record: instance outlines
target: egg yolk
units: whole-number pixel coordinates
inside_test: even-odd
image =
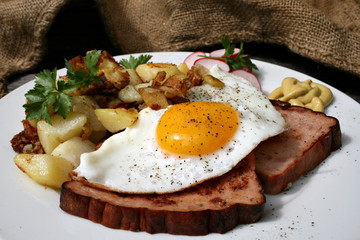
[[[156,140],[159,146],[163,149],[176,154],[197,155],[211,153],[222,147],[232,138],[236,131],[240,121],[238,112],[228,104],[216,102],[196,101],[198,102],[190,102],[173,105],[162,115],[156,129]]]

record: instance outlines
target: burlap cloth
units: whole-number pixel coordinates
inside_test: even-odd
[[[293,52],[322,63],[360,76],[360,2],[355,0],[236,0],[133,0],[95,0],[103,19],[107,32],[115,47],[125,53],[129,53],[149,51],[172,51],[194,49],[219,44],[222,37],[228,33],[234,42],[246,42],[253,41],[285,45]],[[46,33],[49,29],[55,16],[68,0],[0,0],[0,94],[6,94],[6,80],[11,74],[24,72],[34,67],[41,59],[46,49]]]

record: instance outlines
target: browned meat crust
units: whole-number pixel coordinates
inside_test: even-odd
[[[281,134],[261,143],[254,151],[256,158],[256,171],[263,185],[265,193],[271,194],[275,194],[279,193],[285,189],[293,182],[298,179],[310,170],[314,168],[330,155],[331,152],[341,147],[341,133],[338,119],[327,116],[323,113],[313,111],[305,108],[292,106],[282,102],[274,101],[273,103],[276,108],[282,115],[288,124],[289,129]]]
[[[31,126],[30,122],[28,120],[24,120],[22,121],[24,129],[24,130],[14,136],[11,140],[11,144],[14,151],[18,153],[29,153],[40,154],[44,153],[44,151],[39,140],[37,132],[37,129]]]
[[[64,211],[77,216],[82,217],[111,228],[135,231],[145,231],[149,233],[165,233],[187,235],[204,235],[212,232],[217,233],[225,233],[240,224],[257,222],[261,217],[264,209],[265,199],[255,171],[255,160],[252,154],[240,162],[239,166],[221,177],[207,181],[192,188],[176,193],[158,195],[154,194],[147,195],[121,194],[91,187],[77,181],[71,181],[63,184],[61,192],[60,206]]]

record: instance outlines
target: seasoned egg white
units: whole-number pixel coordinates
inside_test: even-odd
[[[147,108],[140,111],[138,120],[135,124],[124,131],[116,134],[105,141],[97,151],[81,154],[81,163],[75,171],[78,177],[83,177],[91,183],[98,184],[115,191],[130,193],[162,193],[175,192],[228,172],[255,148],[260,142],[283,131],[286,126],[285,121],[272,105],[264,94],[251,85],[245,80],[223,71],[216,66],[210,70],[212,75],[225,83],[225,87],[220,88],[209,85],[204,85],[192,88],[188,92],[188,98],[192,101],[207,101],[227,103],[237,110],[239,117],[239,124],[231,138],[221,147],[210,153],[193,155],[174,153],[159,147],[156,136],[156,130],[161,118],[168,109],[163,109],[155,111]],[[182,122],[185,128],[187,123]]]

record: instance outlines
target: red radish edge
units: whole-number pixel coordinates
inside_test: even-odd
[[[209,53],[209,56],[212,57],[223,57],[225,53],[225,49],[217,49],[219,50],[215,50]],[[231,58],[235,58],[240,51],[240,48],[236,48],[235,47],[234,52],[230,57]]]
[[[184,63],[188,66],[189,70],[193,65],[198,64],[200,64],[209,69],[215,65],[217,65],[223,70],[231,73],[237,76],[239,76],[248,81],[255,87],[261,91],[261,86],[259,81],[257,77],[247,69],[239,69],[232,71],[230,71],[230,69],[226,61],[219,59],[215,59],[200,57],[198,56],[201,55],[206,56],[206,53],[201,51],[197,51],[192,53],[184,60]],[[220,49],[218,50],[212,51],[210,54],[211,57],[222,57],[225,52],[225,49]],[[236,56],[237,54],[240,50],[239,48],[235,48],[235,52],[232,56]]]
[[[229,72],[237,76],[239,76],[250,82],[253,86],[257,88],[261,91],[261,87],[260,83],[258,79],[254,74],[247,71],[243,69],[239,69]]]
[[[215,65],[217,65],[223,70],[229,72],[230,70],[230,69],[227,63],[224,61],[217,59],[203,58],[199,58],[201,59],[196,60],[194,64],[198,64],[202,65],[207,68],[209,69]]]
[[[203,57],[199,57],[199,55],[206,56],[206,53],[201,51],[197,51],[190,54],[190,55],[186,57],[186,60],[185,58],[184,62],[188,67],[189,69],[194,65],[195,61]]]

